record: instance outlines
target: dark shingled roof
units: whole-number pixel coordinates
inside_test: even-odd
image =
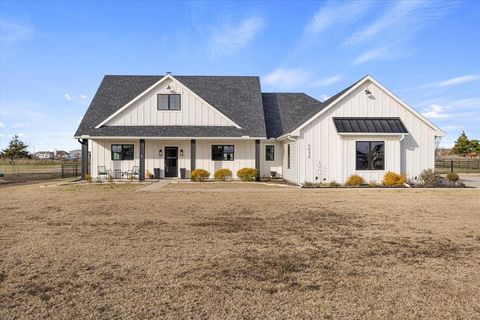
[[[315,115],[357,84],[365,78],[363,78],[349,86],[323,102],[321,102],[303,93],[262,93],[263,105],[264,109],[267,133],[267,138],[275,138],[287,133],[290,133]]]
[[[408,133],[408,131],[399,117],[334,117],[333,120],[338,132],[341,133]]]
[[[107,137],[111,136],[142,137],[220,137],[240,137],[244,135],[242,130],[232,126],[104,126],[94,130],[96,136],[102,136]]]
[[[173,76],[179,81],[241,127],[242,129],[233,128],[215,129],[210,129],[206,126],[192,127],[192,130],[182,127],[177,127],[180,131],[173,136],[181,136],[182,132],[186,134],[195,133],[199,136],[230,136],[231,133],[235,137],[239,136],[266,137],[265,125],[260,87],[259,77],[219,76]],[[134,132],[141,132],[133,127],[111,129],[104,127],[97,129],[95,127],[133,99],[160,80],[164,76],[118,76],[106,75],[103,80],[92,101],[75,135],[105,136],[107,131],[115,135],[120,135],[125,132],[132,136]],[[159,129],[165,127],[156,127],[156,129],[145,129],[146,132],[173,133],[172,129]],[[200,134],[202,130],[206,132]]]

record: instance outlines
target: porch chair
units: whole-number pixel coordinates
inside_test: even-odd
[[[107,178],[108,178],[110,174],[110,170],[106,169],[106,166],[98,166],[97,169],[97,173],[98,171],[97,175],[98,177],[105,176]]]
[[[127,173],[127,178],[131,177],[134,178],[139,178],[139,173],[140,167],[138,166],[134,166],[132,170],[129,170],[125,173]]]

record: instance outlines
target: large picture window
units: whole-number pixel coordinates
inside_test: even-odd
[[[356,141],[356,170],[384,170],[384,141]]]
[[[157,97],[157,110],[181,110],[181,95],[179,94],[158,94]]]
[[[134,160],[134,145],[132,144],[112,144],[111,147],[111,159],[114,160]]]
[[[233,161],[234,159],[234,146],[232,145],[212,145],[212,160],[217,161]]]
[[[274,161],[274,152],[275,146],[273,145],[266,145],[265,148],[265,160],[268,161]]]

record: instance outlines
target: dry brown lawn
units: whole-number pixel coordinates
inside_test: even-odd
[[[35,185],[0,186],[0,318],[106,319],[110,318],[207,319],[480,319],[480,192],[476,189],[409,190],[359,189],[306,190],[276,187],[247,187],[218,190],[209,185],[206,190],[185,190],[173,185],[156,193],[134,192],[140,185],[75,185],[42,187]]]

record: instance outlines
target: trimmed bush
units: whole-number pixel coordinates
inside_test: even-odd
[[[370,181],[369,183],[369,187],[377,187],[377,183],[374,181]]]
[[[243,181],[254,181],[258,176],[258,172],[256,169],[252,168],[243,168],[237,171],[237,176]]]
[[[428,187],[435,187],[440,185],[441,183],[441,177],[434,172],[433,169],[427,169],[422,171],[422,172],[419,176],[419,182],[425,186]]]
[[[148,170],[147,169],[146,176],[147,178],[152,179],[154,178],[154,175]]]
[[[211,174],[207,171],[203,169],[197,169],[191,172],[191,180],[197,182],[202,182],[207,181],[210,175]]]
[[[388,187],[395,186],[401,186],[405,184],[406,183],[406,179],[405,175],[394,173],[396,172],[388,171],[384,176],[382,183],[385,186],[390,186]]]
[[[335,187],[333,188],[340,187],[340,184],[335,181],[331,181],[329,184],[329,187]]]
[[[214,174],[214,176],[216,180],[220,180],[225,181],[231,179],[232,175],[232,171],[228,169],[224,168],[226,169],[221,169],[217,170]]]
[[[90,174],[86,174],[84,178],[85,181],[89,183],[91,183],[93,180],[92,176]]]
[[[348,186],[360,186],[363,184],[365,184],[364,178],[358,175],[352,175],[346,180],[345,185]]]
[[[459,180],[459,177],[457,173],[455,173],[451,172],[453,173],[448,173],[446,177],[448,181],[455,183]]]

